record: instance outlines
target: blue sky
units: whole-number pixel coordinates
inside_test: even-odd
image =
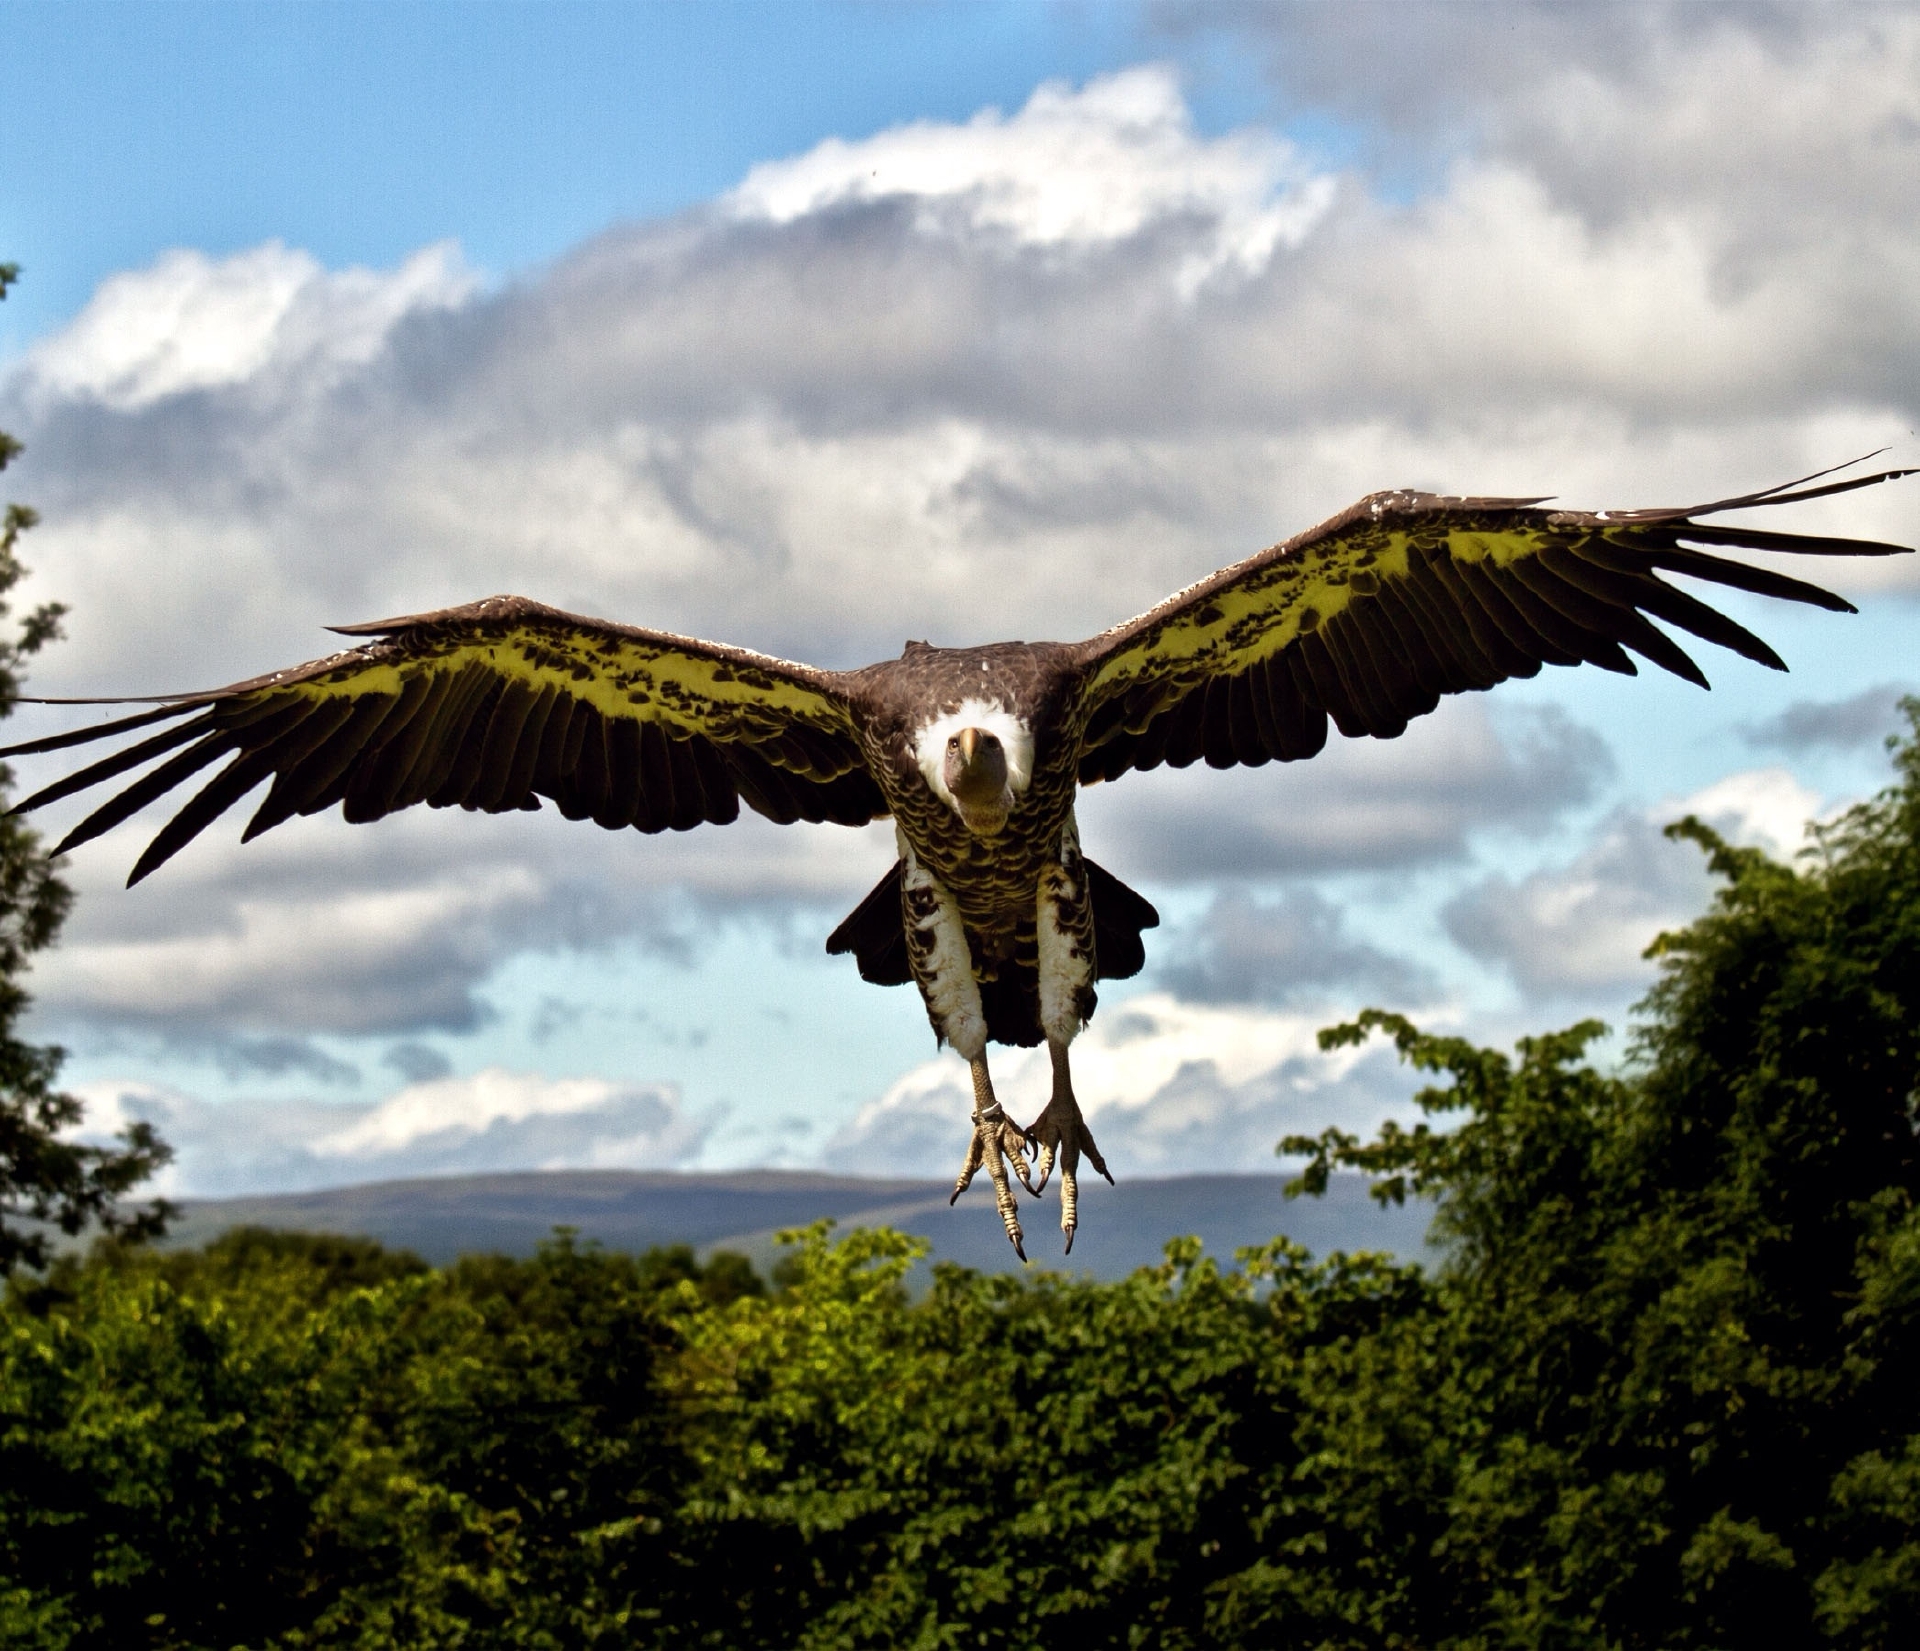
[[[533,5],[63,6],[0,4],[8,127],[0,247],[26,274],[0,311],[0,423],[29,443],[6,494],[38,506],[33,592],[72,603],[71,636],[35,678],[46,693],[154,692],[234,679],[324,651],[322,626],[514,589],[566,606],[846,666],[896,650],[904,636],[1084,635],[1380,486],[1557,493],[1586,506],[1679,503],[1772,482],[1879,447],[1920,460],[1920,241],[1909,203],[1920,152],[1920,10],[1910,7]],[[227,1192],[418,1172],[572,1163],[940,1170],[964,1142],[965,1098],[910,992],[868,988],[819,942],[891,860],[887,835],[746,824],[675,839],[420,813],[366,828],[303,820],[245,848],[220,827],[135,892],[118,886],[152,822],[115,831],[74,856],[75,920],[36,974],[35,1031],[63,1042],[96,1127],[150,1115],[181,1148],[174,1189]],[[1268,1168],[1278,1134],[1382,1117],[1406,1089],[1382,1057],[1321,1059],[1313,1029],[1373,1001],[1496,1038],[1597,1012],[1618,1022],[1651,976],[1638,951],[1708,898],[1696,861],[1657,827],[1690,806],[1742,838],[1791,850],[1802,822],[1876,786],[1895,694],[1914,687],[1912,570],[1831,566],[1859,618],[1726,602],[1794,665],[1787,678],[1700,649],[1715,688],[1563,671],[1449,704],[1396,742],[1340,742],[1309,766],[1131,778],[1082,802],[1088,851],[1154,897],[1165,917],[1144,976],[1110,989],[1077,1054],[1093,1127],[1123,1173]],[[1920,542],[1920,488],[1804,509],[1803,524]],[[1045,1075],[1009,1052],[1002,1089],[1036,1107]]]
[[[1274,99],[1252,63],[1213,34],[1179,40],[1139,5],[1014,3],[602,4],[571,0],[444,5],[402,0],[277,4],[11,2],[0,6],[10,155],[0,220],[10,257],[35,275],[0,315],[0,337],[11,350],[80,308],[101,278],[178,244],[221,254],[279,238],[330,264],[389,265],[425,243],[455,237],[475,266],[501,278],[532,268],[614,224],[674,212],[726,190],[757,160],[804,150],[828,134],[857,136],[912,119],[963,120],[985,105],[1018,105],[1043,78],[1078,79],[1149,58],[1180,57],[1198,124],[1213,131],[1268,112]]]

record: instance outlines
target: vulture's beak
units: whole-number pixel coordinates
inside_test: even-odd
[[[945,777],[950,791],[968,824],[987,823],[986,816],[1004,816],[1010,800],[1007,794],[1009,770],[1005,750],[999,738],[977,727],[968,727],[953,737],[948,748]]]

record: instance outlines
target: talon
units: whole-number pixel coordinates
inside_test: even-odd
[[[1080,1112],[1066,1074],[1065,1049],[1055,1045],[1055,1089],[1048,1105],[1026,1133],[1039,1149],[1040,1187],[1044,1186],[1057,1162],[1060,1172],[1061,1226],[1065,1243],[1065,1253],[1070,1254],[1077,1227],[1078,1195],[1077,1173],[1082,1154],[1111,1185],[1114,1181]]]
[[[1008,1159],[1021,1182],[1031,1194],[1036,1191],[1029,1177],[1026,1150],[1030,1143],[1028,1133],[1006,1116],[993,1094],[983,1058],[972,1062],[976,1104],[973,1119],[974,1129],[967,1156],[949,1202],[950,1208],[984,1165],[993,1184],[996,1207],[1008,1237],[1023,1263],[1027,1261],[1016,1203],[1008,1171]]]

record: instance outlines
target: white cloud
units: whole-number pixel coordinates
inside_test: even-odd
[[[272,242],[218,261],[190,248],[167,251],[151,267],[110,277],[68,327],[29,353],[24,369],[32,388],[48,398],[92,399],[120,412],[133,412],[171,395],[239,386],[272,369],[296,369],[323,382],[374,357],[396,323],[409,313],[453,307],[471,295],[477,285],[450,243],[424,248],[389,273],[357,268],[328,273],[310,254]]]
[[[152,1083],[108,1080],[75,1087],[86,1108],[83,1134],[102,1140],[135,1121],[151,1121],[179,1155],[154,1189],[165,1195],[215,1196],[240,1192],[295,1191],[399,1177],[530,1169],[674,1167],[696,1156],[713,1123],[688,1118],[673,1085],[618,1083],[596,1077],[557,1078],[493,1069],[413,1083],[380,1102],[361,1104],[208,1102]]]
[[[1072,1047],[1074,1090],[1089,1126],[1115,1176],[1259,1171],[1278,1168],[1272,1153],[1281,1135],[1337,1125],[1364,1133],[1405,1108],[1412,1086],[1385,1050],[1320,1052],[1315,1034],[1333,1015],[1220,1008],[1186,1002],[1163,993],[1145,993],[1101,1010]],[[968,1068],[950,1052],[903,1075],[828,1144],[827,1163],[863,1173],[923,1173],[961,1164],[972,1107]],[[1028,1122],[1044,1108],[1050,1093],[1051,1063],[1045,1047],[990,1052],[996,1093],[1010,1114]]]
[[[912,203],[915,222],[926,233],[950,235],[955,216],[971,231],[1000,232],[1018,247],[1096,247],[1139,235],[1160,220],[1183,216],[1205,225],[1177,268],[1176,283],[1185,296],[1224,269],[1251,276],[1264,268],[1278,247],[1298,245],[1335,199],[1335,179],[1311,172],[1291,143],[1253,128],[1210,140],[1199,139],[1172,69],[1144,66],[1093,79],[1079,90],[1058,81],[1041,85],[1012,118],[987,108],[962,125],[923,120],[854,142],[831,137],[800,156],[757,165],[722,204],[738,217],[784,224],[847,204],[899,200]]]
[[[1667,819],[1694,814],[1734,843],[1761,847],[1775,857],[1790,860],[1804,843],[1807,824],[1821,814],[1821,797],[1782,767],[1737,772],[1653,812]]]

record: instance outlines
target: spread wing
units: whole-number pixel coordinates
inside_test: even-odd
[[[1539,499],[1451,498],[1409,491],[1374,494],[1316,528],[1230,567],[1078,647],[1090,713],[1079,774],[1083,784],[1167,764],[1250,765],[1311,757],[1325,744],[1328,719],[1347,736],[1394,737],[1446,695],[1536,674],[1542,664],[1588,664],[1635,675],[1630,651],[1705,688],[1706,676],[1655,618],[1776,669],[1786,669],[1774,651],[1745,628],[1660,576],[1669,573],[1838,611],[1854,611],[1848,601],[1796,578],[1713,554],[1700,546],[1824,555],[1885,555],[1909,546],[1700,523],[1699,517],[1847,491],[1915,473],[1904,469],[1807,488],[1822,473],[1763,492],[1689,508],[1590,513],[1542,510]]]
[[[225,763],[161,830],[134,868],[129,884],[142,879],[263,782],[273,782],[243,834],[245,841],[296,814],[314,814],[339,803],[348,821],[368,821],[421,802],[496,812],[536,808],[549,797],[567,818],[650,832],[732,821],[742,803],[776,821],[868,822],[888,810],[867,770],[833,674],[748,651],[574,616],[518,597],[496,597],[460,608],[339,629],[374,641],[298,667],[204,693],[168,697],[157,709],[0,751],[0,757],[47,752],[159,725],[161,729],[26,798],[17,809],[31,810],[158,762],[68,832],[56,853],[92,839],[223,759]]]

